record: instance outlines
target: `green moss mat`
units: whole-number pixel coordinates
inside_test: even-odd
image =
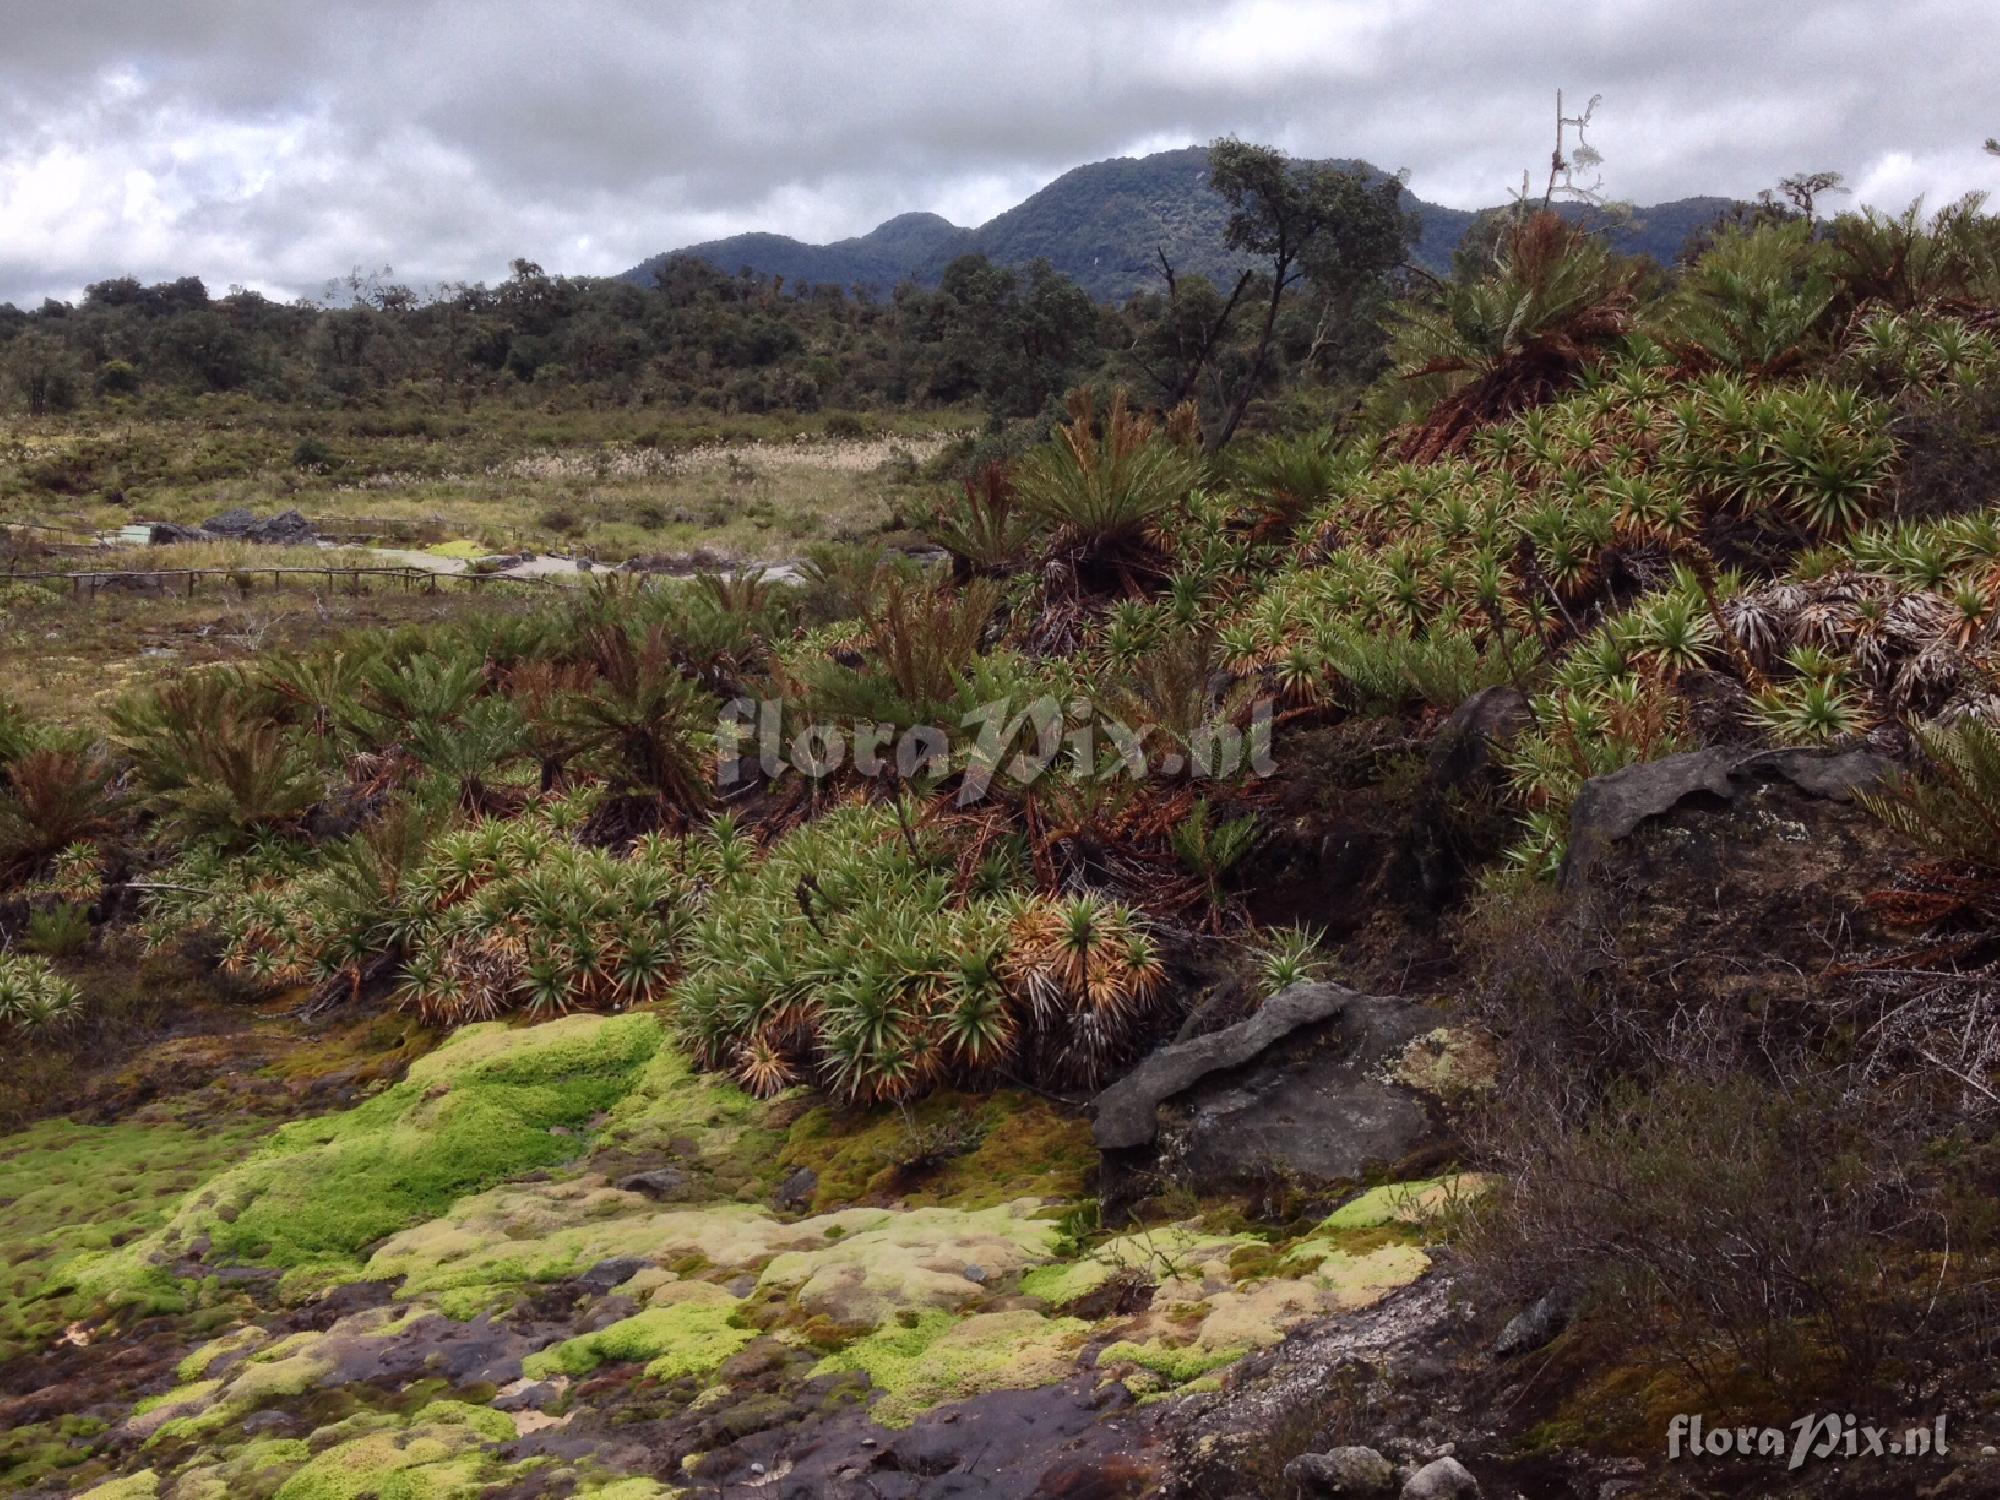
[[[184,1196],[215,1172],[250,1153],[267,1131],[256,1125],[191,1129],[171,1124],[84,1125],[56,1119],[0,1139],[0,1223],[5,1223],[5,1241],[0,1247],[0,1363],[45,1345],[86,1310],[85,1300],[63,1290],[68,1269],[83,1256],[115,1249],[160,1226]]]

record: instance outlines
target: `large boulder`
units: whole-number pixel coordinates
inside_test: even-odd
[[[1180,1181],[1205,1192],[1266,1189],[1276,1182],[1309,1191],[1341,1185],[1419,1157],[1436,1157],[1447,1138],[1442,1099],[1427,1087],[1435,1082],[1436,1037],[1447,1030],[1444,1013],[1420,1001],[1365,995],[1332,983],[1295,986],[1268,1001],[1246,1020],[1160,1049],[1096,1100],[1094,1139],[1103,1158],[1099,1192],[1114,1216],[1163,1181]]]
[[[1872,936],[1866,896],[1883,885],[1906,846],[1855,799],[1895,769],[1893,762],[1868,752],[1800,749],[1754,752],[1716,748],[1641,764],[1586,783],[1574,806],[1560,885],[1584,919],[1605,925],[1626,955],[1650,955],[1677,988],[1697,984],[1712,993],[1794,993],[1801,977],[1825,967],[1836,934],[1844,944]]]
[[[1427,1464],[1410,1478],[1401,1491],[1401,1500],[1476,1500],[1481,1492],[1477,1481],[1469,1471],[1453,1457],[1444,1457]]]

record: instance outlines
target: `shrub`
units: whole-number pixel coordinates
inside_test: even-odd
[[[584,644],[600,675],[590,692],[571,696],[562,714],[580,756],[607,777],[617,793],[651,804],[655,812],[686,814],[706,808],[711,800],[710,755],[717,718],[714,700],[680,671],[669,635],[661,626],[651,626],[638,640],[620,619],[601,620],[587,627]]]
[[[68,744],[28,750],[0,766],[0,875],[33,869],[70,844],[99,836],[113,828],[123,803],[115,766],[103,748]]]
[[[87,907],[73,903],[61,903],[32,912],[30,916],[24,946],[45,958],[58,959],[74,957],[88,945],[91,934],[91,925]]]
[[[1446,284],[1433,305],[1407,309],[1391,350],[1398,378],[1428,383],[1440,398],[1406,443],[1406,456],[1424,458],[1461,450],[1477,428],[1548,401],[1574,385],[1631,329],[1635,301],[1632,269],[1615,258],[1602,240],[1549,213],[1536,213],[1509,230],[1499,249],[1497,271],[1481,280]]]
[[[1860,802],[1885,823],[1935,855],[2000,871],[2000,733],[1991,725],[1971,720],[1950,728],[1931,727],[1917,731],[1926,764],[1923,774],[1900,776],[1877,792],[1861,794]]]
[[[893,810],[855,806],[827,814],[754,859],[733,827],[719,825],[705,859],[737,872],[722,879],[690,937],[687,975],[673,998],[677,1025],[696,1054],[710,1065],[730,1067],[751,1090],[765,1095],[809,1079],[858,1102],[906,1099],[947,1082],[980,1080],[1003,1066],[1046,1084],[1098,1081],[1129,1054],[1167,994],[1157,943],[1135,911],[1093,894],[1055,900],[1011,894],[959,897],[952,890],[957,854],[948,840]]]
[[[120,741],[132,757],[143,804],[160,818],[163,830],[177,837],[239,843],[253,834],[295,822],[322,798],[324,785],[311,760],[282,727],[252,708],[244,681],[234,672],[214,670],[189,676],[115,708],[111,717]]]
[[[960,498],[954,503],[941,504],[934,510],[927,531],[932,541],[951,555],[959,578],[1004,572],[1019,561],[1034,533],[1035,519],[1018,506],[1007,468],[991,462],[963,481]]]
[[[119,397],[136,393],[141,384],[138,370],[126,360],[112,359],[99,366],[94,381],[96,391],[100,397]]]
[[[1813,237],[1809,223],[1797,221],[1742,230],[1727,230],[1684,276],[1681,291],[1665,312],[1660,333],[1664,343],[1698,364],[1769,376],[1794,367],[1806,356],[1834,305],[1838,289],[1827,263],[1831,253]]]
[[[13,954],[0,949],[0,1027],[30,1034],[47,1031],[72,1021],[81,1014],[83,1001],[76,986],[56,973],[44,959]]]
[[[1467,1249],[1477,1273],[1524,1290],[1562,1286],[1601,1313],[1603,1324],[1716,1393],[1747,1375],[1767,1388],[1795,1395],[1831,1388],[1859,1389],[1892,1377],[1890,1359],[1925,1343],[1926,1303],[1963,1282],[1921,1277],[1890,1250],[1891,1235],[1938,1211],[1913,1171],[1917,1144],[1826,1086],[1781,1087],[1730,1071],[1711,1078],[1676,1075],[1649,1087],[1624,1084],[1579,1120],[1544,1116],[1517,1100],[1503,1158],[1510,1186],[1476,1214]]]
[[[332,449],[319,437],[309,434],[299,439],[292,452],[291,462],[296,469],[313,472],[326,472],[335,466],[337,458]]]
[[[1288,532],[1305,516],[1334,499],[1350,471],[1347,463],[1329,433],[1307,433],[1292,437],[1270,437],[1252,444],[1235,459],[1234,489],[1256,510],[1262,528]]]

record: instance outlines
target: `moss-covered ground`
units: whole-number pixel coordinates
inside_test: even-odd
[[[1438,1215],[1470,1186],[1446,1180],[1374,1189],[1324,1220],[1279,1232],[1218,1216],[1100,1235],[1081,1231],[1091,1157],[1085,1123],[1043,1100],[1012,1094],[942,1096],[910,1112],[845,1113],[799,1093],[762,1103],[680,1059],[656,1017],[642,1013],[465,1028],[355,1106],[273,1129],[47,1123],[0,1143],[9,1212],[8,1336],[29,1357],[63,1335],[114,1345],[143,1327],[174,1339],[173,1357],[128,1386],[94,1390],[88,1413],[39,1414],[0,1448],[0,1489],[46,1486],[175,1500],[299,1500],[471,1496],[525,1481],[624,1500],[672,1493],[713,1445],[863,1403],[890,1428],[987,1392],[1112,1379],[1145,1398],[1211,1386],[1217,1371],[1303,1322],[1365,1305],[1422,1274]],[[578,1435],[637,1421],[657,1436],[657,1463],[620,1473],[576,1459]],[[800,1168],[814,1174],[808,1203],[794,1189]],[[1113,1281],[1145,1295],[1100,1296]]]

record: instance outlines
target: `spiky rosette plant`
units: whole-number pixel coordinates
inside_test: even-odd
[[[1479,281],[1446,284],[1434,306],[1411,308],[1397,334],[1393,357],[1402,379],[1434,385],[1439,398],[1406,439],[1405,456],[1423,459],[1462,450],[1479,428],[1550,400],[1571,388],[1630,331],[1635,303],[1632,268],[1615,258],[1602,241],[1548,212],[1521,220],[1501,245],[1496,273]]]
[[[1013,479],[1003,464],[989,463],[963,482],[961,494],[935,508],[926,528],[931,539],[952,557],[956,579],[963,583],[977,576],[1003,575],[1022,560],[1036,531],[1037,518],[1018,503]]]
[[[404,1001],[433,1019],[458,1022],[523,1010],[533,1014],[559,1014],[575,1008],[619,1008],[656,999],[678,970],[683,939],[699,898],[678,864],[676,846],[663,840],[624,860],[606,851],[585,849],[529,824],[492,824],[445,836],[410,882],[426,908],[410,936]]]
[[[1123,391],[1118,392],[1100,423],[1093,395],[1086,388],[1071,395],[1069,423],[1058,425],[1050,441],[1023,460],[1016,484],[1022,508],[1056,532],[1057,546],[1084,591],[1095,594],[1133,592],[1141,581],[1161,574],[1166,551],[1162,527],[1177,508],[1184,505],[1200,479],[1200,461],[1158,431],[1151,420],[1133,411]]]
[[[1000,974],[1042,1039],[1040,1044],[1066,1079],[1085,1083],[1097,1083],[1131,1046],[1163,995],[1166,975],[1158,945],[1134,909],[1088,893],[1064,899],[1029,901],[1013,918]]]
[[[80,1017],[84,999],[76,985],[55,972],[46,959],[0,950],[0,1034],[10,1030],[29,1036],[64,1026]]]

